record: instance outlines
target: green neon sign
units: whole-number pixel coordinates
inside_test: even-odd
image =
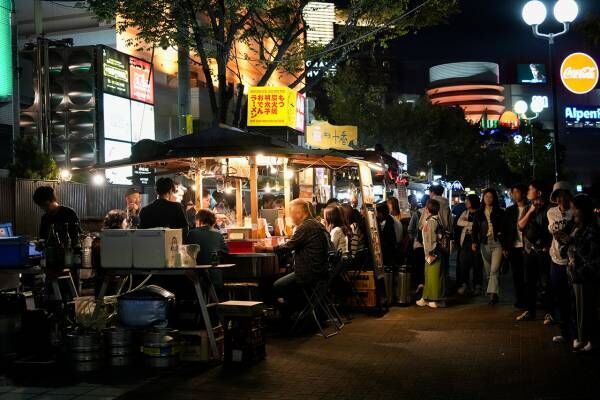
[[[0,0],[0,100],[8,100],[12,94],[13,75],[12,60],[11,26],[11,0]]]

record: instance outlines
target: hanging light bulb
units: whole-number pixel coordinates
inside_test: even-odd
[[[271,189],[272,190],[270,185],[269,182],[267,182],[264,188],[264,192],[267,193],[271,193]]]
[[[284,175],[285,179],[289,179],[287,180],[293,179],[294,175],[294,171],[291,169],[287,168]]]
[[[228,182],[226,183],[225,192],[227,194],[231,194],[233,192],[233,188],[230,182]]]
[[[276,182],[274,188],[275,191],[278,192],[281,190],[280,187],[279,182]]]
[[[277,167],[275,165],[271,165],[270,167],[270,171],[272,175],[276,175],[277,173]]]

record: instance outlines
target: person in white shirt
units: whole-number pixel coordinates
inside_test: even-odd
[[[349,243],[348,238],[351,232],[346,222],[345,216],[340,206],[336,204],[331,204],[324,209],[324,218],[325,226],[330,235],[332,244],[334,249],[344,254],[349,253]]]
[[[436,200],[430,199],[426,205],[429,216],[425,221],[422,228],[423,244],[425,255],[425,280],[422,298],[416,302],[417,306],[423,307],[428,306],[432,308],[445,307],[444,297],[445,277],[442,270],[442,262],[441,255],[438,244],[440,227],[441,223],[438,216],[440,205]]]
[[[569,184],[564,181],[555,182],[550,198],[551,202],[556,203],[557,206],[549,208],[547,213],[548,223],[548,230],[553,235],[551,246],[549,251],[551,259],[551,269],[550,273],[552,292],[552,304],[555,318],[558,318],[561,331],[559,335],[553,337],[553,341],[559,343],[573,340],[575,337],[574,326],[570,323],[571,317],[572,299],[570,286],[567,272],[568,258],[566,247],[569,241],[569,236],[573,228],[573,212],[571,208],[571,202],[573,198]]]

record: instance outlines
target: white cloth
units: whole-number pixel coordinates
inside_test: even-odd
[[[334,227],[330,232],[331,239],[334,249],[343,253],[348,253],[348,237],[344,233],[341,227]]]
[[[469,216],[470,212],[466,209],[460,216],[457,222],[457,225],[462,228],[461,232],[460,241],[460,245],[462,246],[464,242],[464,240],[467,234],[471,234],[472,232],[473,222],[469,220]]]
[[[487,236],[488,240],[494,240],[494,236],[493,225],[491,219],[491,215],[492,209],[485,206],[484,213],[487,220],[488,229],[487,232]]]
[[[572,210],[567,210],[566,212],[562,212],[558,206],[548,209],[547,216],[549,224],[548,227],[550,233],[554,235],[555,232],[563,231],[568,234],[571,233],[565,231],[573,219],[573,214]],[[562,265],[568,265],[568,257],[562,257],[560,253],[562,245],[553,237],[551,247],[549,252],[552,260],[555,264]]]
[[[517,227],[517,235],[513,244],[513,248],[522,248],[524,247],[523,236],[523,232]],[[519,212],[517,221],[521,219],[523,216],[526,206],[519,206],[518,208]]]
[[[424,251],[426,256],[434,253],[437,247],[437,234],[438,222],[436,217],[430,217],[425,221],[422,229],[423,243]]]

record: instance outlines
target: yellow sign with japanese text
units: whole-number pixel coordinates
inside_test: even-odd
[[[304,95],[298,93],[287,87],[250,87],[248,94],[248,126],[273,127],[289,127],[304,132]]]
[[[306,139],[307,144],[313,148],[326,149],[333,149],[344,150],[353,149],[352,145],[357,145],[358,135],[358,130],[357,126],[339,126],[333,125],[325,121],[312,121],[314,122],[307,126]]]

